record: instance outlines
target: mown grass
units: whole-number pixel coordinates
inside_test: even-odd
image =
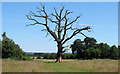
[[[55,63],[54,60],[48,60],[42,59],[36,60],[38,59],[31,61],[19,61],[13,60],[3,59],[2,62],[2,71],[5,72],[117,72],[118,70],[118,60],[101,59],[95,60],[97,59],[91,60],[63,60],[63,62],[61,63]]]

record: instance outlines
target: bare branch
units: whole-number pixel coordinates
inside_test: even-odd
[[[60,14],[59,18],[61,18],[63,10],[64,10],[64,6],[63,6],[60,12]]]
[[[75,29],[72,28],[72,24],[70,27],[66,29],[66,31],[70,29],[73,30]]]
[[[61,42],[64,40],[66,33],[66,29],[68,20],[65,16],[65,23],[64,32]]]
[[[34,12],[30,11],[30,15],[35,17],[39,17],[46,18],[46,16],[40,15],[36,15]]]
[[[61,26],[61,28],[60,32],[62,32],[62,30],[63,30],[65,26]]]
[[[57,30],[57,24],[55,27],[55,34]]]
[[[39,22],[31,17],[32,16],[27,15],[25,16],[30,20],[32,20],[36,23],[32,24],[29,25],[33,25],[38,24],[45,25],[47,24],[41,23]]]
[[[71,45],[66,45],[68,46],[64,46],[63,48],[69,47]]]
[[[49,34],[47,31],[46,38]]]
[[[39,12],[43,12],[46,16],[47,19],[48,16],[45,10],[45,6],[44,5],[43,6],[41,2],[40,4],[42,8],[41,10],[39,7],[36,8],[40,10]]]
[[[79,29],[75,30],[72,35],[65,40],[62,44],[64,44],[64,43],[72,38],[77,34],[84,30],[87,30],[91,28],[89,26],[81,29]],[[81,34],[82,34],[82,33],[81,32]]]
[[[57,39],[57,36],[54,31],[54,32],[47,26],[48,23],[47,20],[48,20],[48,16],[45,10],[45,7],[41,4],[42,9],[38,8],[40,11],[39,13],[44,13],[46,15],[43,17],[43,16],[39,16],[32,12],[32,11],[30,11],[32,16],[34,16],[34,17],[42,17],[42,18],[45,18],[45,21],[47,23],[43,24],[43,23],[38,22],[36,19],[33,19],[30,15],[26,15],[26,16],[29,20],[33,20],[35,23],[34,24],[30,24],[30,25],[41,24],[41,25],[44,25],[46,27],[46,30],[53,36],[53,38],[55,39],[55,41],[57,41],[57,42],[60,41]],[[52,22],[56,22],[51,20]],[[47,34],[48,35],[48,33]],[[50,19],[49,19],[50,20]]]
[[[47,31],[48,29],[48,32],[52,35],[55,40],[56,41],[60,41],[57,39],[57,35],[54,33],[56,32],[54,32],[47,26],[47,22],[48,16],[45,10],[45,7],[41,4],[43,10],[42,10],[46,16],[45,20],[46,22],[46,26],[45,24]],[[51,21],[53,22],[52,19]],[[49,18],[49,20],[50,20],[50,19]]]
[[[53,39],[51,38],[49,41],[51,41]]]
[[[59,42],[59,41],[56,34],[55,33],[54,31],[53,33],[52,29],[51,31],[47,25],[46,27],[48,31],[53,37],[55,40],[55,41]]]
[[[63,53],[71,49],[65,49],[61,52]]]
[[[86,37],[88,37],[86,35],[81,32],[79,33],[81,34]]]
[[[44,11],[38,7],[36,8],[41,11],[38,12],[40,12]]]
[[[59,16],[55,7],[54,8],[55,12],[57,17],[59,17]]]
[[[73,12],[68,12],[68,11],[67,9],[63,18],[61,20],[65,19],[65,17],[71,13]]]
[[[56,15],[52,13],[51,15],[54,16],[58,21],[59,19],[57,15],[56,17]]]
[[[50,18],[47,19],[53,23],[59,24],[58,21],[54,21]]]
[[[47,29],[43,29],[40,31],[47,31]]]
[[[76,19],[74,19],[74,20],[67,24],[68,21],[68,19],[66,18],[66,16],[63,17],[65,18],[65,27],[64,27],[64,33],[61,41],[63,41],[65,37],[66,33],[67,30],[71,29],[71,30],[74,30],[78,28],[72,29],[72,24],[78,20],[78,18],[80,18],[80,16],[76,17]],[[67,26],[71,25],[71,27],[67,28]],[[68,10],[66,10],[66,14]],[[66,29],[67,28],[67,29]]]
[[[81,16],[79,16],[74,19],[74,20],[67,24],[68,27],[70,25],[77,21],[80,17]]]

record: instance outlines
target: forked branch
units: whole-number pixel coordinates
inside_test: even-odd
[[[74,37],[76,34],[80,33],[85,36],[81,31],[90,29],[89,25],[88,27],[87,27],[80,29],[75,30],[71,36],[66,39],[65,40],[62,44],[63,44],[67,41]]]

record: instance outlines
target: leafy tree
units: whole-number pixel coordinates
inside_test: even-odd
[[[101,54],[100,58],[105,59],[105,58],[109,58],[110,54],[109,50],[110,52],[110,47],[107,43],[103,44],[105,43],[100,43],[99,46],[100,52],[101,50]]]
[[[85,59],[85,50],[93,46],[95,46],[95,45],[97,41],[93,38],[87,37],[83,40],[85,41],[81,41],[80,39],[76,39],[71,46],[73,54],[75,51],[77,54],[77,58],[80,59]]]
[[[80,59],[85,59],[85,55],[84,55],[86,48],[85,44],[84,46],[83,44],[80,48],[80,49],[77,50],[77,58]]]
[[[118,57],[118,49],[114,44],[110,49],[109,53],[110,51],[110,58],[113,59],[117,59]]]
[[[118,59],[120,59],[120,46],[118,46]]]
[[[93,55],[92,57],[93,53],[93,48],[87,48],[89,49],[85,50],[85,58],[88,59],[92,59]]]
[[[13,50],[13,46],[14,42],[10,39],[6,37],[6,33],[4,32],[2,36],[3,37],[2,44],[2,58],[8,58],[12,56],[13,55],[13,51],[11,50]]]
[[[91,47],[91,48],[86,49],[85,52],[85,58],[88,59],[93,59],[94,58],[98,59],[99,58],[101,53],[99,49],[95,49]]]
[[[26,53],[21,50],[23,49],[20,49],[20,46],[16,44],[15,43],[12,39],[10,39],[7,37],[5,31],[2,36],[3,37],[2,44],[2,58],[8,58],[20,60],[26,60],[30,59],[26,54]]]
[[[98,59],[99,57],[100,59],[101,53],[100,49],[95,49],[94,52],[95,50],[95,54],[94,58]]]
[[[77,54],[77,50],[82,49],[83,43],[84,42],[80,40],[82,39],[76,39],[71,46],[73,55],[76,51]]]
[[[97,43],[96,39],[88,37],[87,37],[84,39],[85,45],[87,48],[92,46]]]
[[[73,12],[71,12],[68,10],[64,10],[64,7],[62,7],[62,8],[59,13],[58,13],[56,8],[54,8],[55,13],[49,14],[47,13],[49,12],[46,12],[45,6],[41,4],[41,6],[42,8],[37,7],[37,9],[38,9],[36,13],[31,11],[30,10],[30,15],[26,15],[26,17],[30,20],[34,21],[34,23],[33,24],[29,24],[29,25],[33,25],[32,26],[37,24],[41,25],[45,27],[42,31],[46,31],[48,36],[50,34],[56,42],[57,44],[58,50],[57,54],[57,58],[56,62],[62,62],[62,55],[66,50],[64,49],[70,45],[67,46],[64,46],[64,44],[78,34],[81,34],[86,37],[82,32],[82,31],[87,30],[91,29],[90,28],[90,26],[82,27],[84,28],[73,28],[73,24],[81,17],[79,16],[78,16],[73,20],[68,20],[71,18],[68,18],[68,14],[69,15]],[[55,28],[53,29],[52,30],[49,26],[49,24],[53,24]],[[70,33],[72,34],[71,35],[67,35],[69,30],[74,31]],[[37,19],[37,18],[42,19],[44,19],[44,21],[42,22]]]
[[[81,39],[76,39],[71,46],[72,50],[72,54],[76,53],[77,54],[77,58],[80,59],[82,58],[83,60],[84,56],[84,52],[86,48],[85,44],[84,46],[84,41],[81,41]]]
[[[104,43],[96,44],[97,41],[93,38],[88,38],[88,37],[84,39],[84,41],[79,40],[81,39],[76,39],[71,46],[73,54],[75,52],[77,54],[77,58],[80,59],[89,59],[96,58],[96,59],[100,58],[105,59],[106,58],[117,59],[120,53],[120,52],[116,46],[114,44],[111,48],[107,43]]]

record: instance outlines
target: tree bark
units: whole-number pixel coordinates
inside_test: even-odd
[[[57,58],[56,62],[59,63],[63,62],[62,61],[62,54],[57,53]]]
[[[62,61],[62,47],[61,43],[58,43],[58,49],[56,62],[59,63],[63,62]]]

